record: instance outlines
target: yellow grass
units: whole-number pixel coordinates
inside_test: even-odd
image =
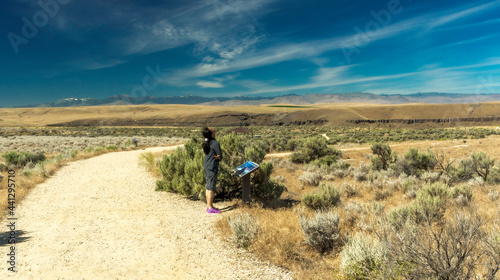
[[[174,120],[181,125],[185,122],[198,122],[202,120],[213,122],[238,122],[238,118],[231,118],[231,114],[260,114],[271,116],[269,120],[288,122],[325,119],[329,125],[353,125],[346,120],[367,119],[418,119],[472,117],[479,117],[496,116],[500,111],[500,102],[489,102],[491,103],[468,104],[409,104],[395,105],[353,104],[346,103],[334,104],[317,104],[305,107],[270,107],[270,105],[221,107],[213,106],[187,105],[134,105],[78,107],[42,108],[0,108],[0,126],[6,127],[19,126],[44,126],[50,124],[56,124],[74,121],[88,122],[97,125],[105,125],[110,122],[118,120],[129,120],[128,125],[134,125],[134,121],[147,120]],[[435,124],[426,124],[423,126],[443,126]]]
[[[308,217],[313,216],[314,212],[304,207],[299,203],[290,208],[280,208],[276,209],[264,208],[258,205],[247,206],[237,202],[238,207],[234,214],[239,212],[248,213],[259,220],[260,232],[254,243],[250,246],[249,250],[263,260],[268,260],[275,264],[292,270],[296,279],[341,279],[339,249],[323,256],[308,247],[304,242],[304,238],[299,223],[299,218],[302,214]],[[340,188],[344,182],[359,185],[359,191],[357,195],[348,198],[343,195],[341,204],[332,210],[339,214],[341,235],[354,236],[356,232],[361,231],[373,235],[377,225],[376,221],[380,217],[369,211],[362,213],[349,212],[344,207],[349,203],[357,202],[365,207],[375,201],[374,187],[356,182],[350,176],[343,179],[335,178],[334,182],[328,182]],[[448,158],[458,159],[467,157],[471,152],[480,150],[500,160],[500,152],[497,147],[500,140],[500,136],[490,136],[485,139],[461,141],[428,141],[401,143],[397,143],[391,146],[401,157],[408,149],[413,147],[425,152],[427,148],[437,152],[441,152]],[[473,187],[473,198],[472,205],[478,209],[478,213],[486,223],[485,229],[491,229],[494,222],[500,222],[500,201],[490,201],[487,193],[493,190],[500,191],[500,186]],[[275,167],[272,177],[281,176],[286,178],[285,184],[288,190],[282,194],[282,198],[293,199],[299,201],[304,194],[316,191],[316,187],[306,186],[297,179],[304,172],[300,164],[296,170],[290,170],[289,166],[274,159]],[[344,159],[350,159],[350,163],[356,166],[362,162],[369,163],[367,156],[371,151],[369,145],[362,145],[342,151]],[[385,213],[398,206],[409,204],[412,200],[404,197],[403,191],[393,189],[388,197],[379,201],[385,205]],[[230,242],[231,232],[227,219],[222,219],[216,225],[218,232]],[[447,215],[460,207],[451,203],[447,211]]]

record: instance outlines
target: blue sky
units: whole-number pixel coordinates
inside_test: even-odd
[[[173,1],[145,0],[141,1],[121,0],[100,1],[96,0],[6,0],[0,12],[2,39],[0,45],[1,57],[0,106],[16,106],[76,97],[105,98],[116,94],[166,96],[192,95],[207,96],[271,96],[289,94],[363,92],[381,94],[407,94],[419,92],[478,93],[500,93],[500,17],[500,1],[449,1],[409,0],[369,1],[227,0]]]

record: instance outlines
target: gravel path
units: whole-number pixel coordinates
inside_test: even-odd
[[[16,247],[16,274],[6,270],[9,247],[3,239],[0,245],[0,279],[233,279],[291,279],[291,273],[272,265],[258,261],[246,251],[236,249],[222,241],[213,232],[212,225],[219,219],[224,218],[229,212],[218,215],[205,214],[205,203],[197,201],[190,201],[173,194],[154,191],[155,179],[138,166],[138,157],[144,150],[104,154],[90,159],[73,162],[59,170],[54,176],[38,186],[18,205],[16,229],[20,230]],[[5,237],[7,221],[2,220],[0,233]],[[154,148],[146,150],[153,152],[170,148]]]

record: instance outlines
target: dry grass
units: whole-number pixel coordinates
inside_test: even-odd
[[[236,201],[235,203],[238,207],[238,212],[244,213],[248,213],[252,216],[257,217],[260,225],[260,230],[257,239],[252,245],[249,250],[262,259],[269,260],[275,264],[289,269],[295,272],[296,279],[339,279],[338,274],[334,272],[338,266],[335,259],[330,256],[320,256],[306,245],[303,241],[303,235],[299,223],[300,210],[294,209],[281,209],[277,210],[267,209],[257,206],[249,207]],[[231,235],[231,231],[227,219],[221,219],[215,224],[216,228],[221,234],[223,238],[229,242]]]
[[[270,261],[275,264],[293,270],[296,279],[341,279],[339,249],[325,255],[319,254],[305,244],[303,235],[299,223],[299,215],[312,216],[314,212],[297,203],[290,207],[278,208],[264,208],[258,205],[247,206],[234,201],[237,206],[236,212],[248,213],[258,219],[262,227],[255,243],[248,249],[262,259]],[[377,221],[383,213],[387,213],[395,207],[409,204],[413,199],[406,197],[400,187],[396,187],[382,184],[378,186],[372,182],[357,182],[350,176],[341,179],[336,177],[332,183],[341,190],[341,204],[331,211],[339,214],[341,235],[353,236],[360,231],[373,235],[377,227]],[[477,140],[467,140],[466,144],[462,140],[410,142],[393,144],[391,148],[401,156],[410,148],[414,147],[425,152],[428,148],[435,152],[443,153],[447,159],[458,159],[468,157],[471,152],[480,150],[500,160],[500,152],[497,148],[500,136],[491,136],[485,139]],[[273,177],[282,176],[287,189],[282,195],[281,199],[291,199],[299,202],[303,195],[316,191],[317,187],[307,186],[298,179],[306,170],[302,165],[298,165],[294,168],[286,158],[275,159],[267,157],[275,166]],[[500,191],[500,186],[472,186],[473,198],[470,204],[478,210],[478,214],[483,218],[489,228],[500,221],[500,200],[491,201],[488,194],[494,191]],[[368,155],[371,151],[368,145],[343,148],[343,156],[355,167],[363,163],[369,163]],[[229,239],[231,234],[227,220],[222,218],[216,225],[217,230],[223,237]],[[357,193],[353,195],[342,195],[343,184],[349,184],[357,187]],[[448,205],[445,218],[453,211],[464,207],[451,201]],[[382,211],[374,211],[382,207]],[[386,194],[381,196],[380,191]]]
[[[175,151],[171,150],[166,150],[168,151],[154,152],[156,153],[148,152],[144,153],[140,155],[139,160],[139,166],[143,167],[144,168],[153,176],[158,179],[162,178],[161,177],[161,174],[158,167],[159,167],[159,162],[162,158],[165,155],[169,155],[173,153]]]
[[[46,108],[0,108],[0,126],[39,126],[76,121],[90,122],[99,125],[101,121],[112,122],[118,120],[130,120],[129,124],[133,125],[135,121],[144,120],[151,120],[174,119],[179,123],[196,121],[202,119],[207,119],[212,123],[218,121],[217,117],[227,116],[233,114],[247,113],[252,114],[269,114],[275,116],[275,120],[290,123],[295,121],[314,120],[322,119],[327,120],[329,125],[353,125],[346,120],[365,119],[393,119],[444,118],[493,116],[498,113],[500,105],[497,101],[488,103],[470,104],[409,104],[389,105],[340,103],[334,104],[317,104],[313,106],[301,107],[272,107],[268,105],[252,106],[238,106],[226,107],[191,105],[135,105],[80,107]],[[442,127],[443,124],[427,123],[422,125],[414,126]],[[444,126],[450,126],[454,124],[444,124]]]

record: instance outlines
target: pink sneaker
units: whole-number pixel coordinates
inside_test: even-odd
[[[207,213],[212,214],[220,214],[221,212],[220,210],[214,207],[214,208],[211,209],[207,208]]]

